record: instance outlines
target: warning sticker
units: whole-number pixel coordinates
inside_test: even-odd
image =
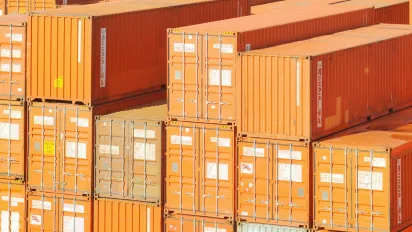
[[[171,138],[171,144],[180,145],[180,144],[183,145],[192,145],[192,137],[188,136],[184,136],[172,135]]]
[[[253,174],[253,164],[251,163],[241,163],[241,173],[246,174]]]
[[[42,219],[41,215],[37,215],[31,214],[30,217],[30,224],[35,225],[41,225],[42,221]]]
[[[156,145],[154,144],[148,144],[147,142],[145,147],[145,143],[135,143],[134,148],[134,159],[142,160],[155,161],[156,159]]]
[[[381,172],[373,172],[372,175],[372,179],[371,176],[371,172],[365,171],[358,171],[358,188],[361,189],[365,189],[370,190],[370,189],[374,190],[378,190],[382,191],[383,189],[383,173]]]
[[[65,157],[72,158],[76,158],[86,159],[87,157],[87,147],[86,143],[77,143],[77,148],[79,149],[76,149],[76,142],[66,142],[66,153]]]
[[[243,156],[250,156],[255,157],[253,156],[260,157],[264,157],[264,148],[245,147],[243,147]]]
[[[219,180],[228,180],[228,174],[229,170],[228,168],[228,164],[219,164],[219,170],[217,170],[217,163],[207,163],[207,178],[210,179],[216,179],[218,175],[219,176]]]
[[[212,143],[216,143],[218,140],[218,146],[221,147],[230,147],[231,143],[231,142],[230,138],[223,138],[211,137],[211,141]]]
[[[55,142],[53,141],[44,141],[43,150],[44,154],[47,155],[54,155],[55,153]]]
[[[331,183],[343,184],[344,182],[344,175],[342,174],[337,174],[325,173],[321,173],[320,176],[320,182],[327,183]]]

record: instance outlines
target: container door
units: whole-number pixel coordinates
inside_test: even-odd
[[[3,178],[24,180],[25,174],[25,147],[26,133],[25,135],[26,127],[25,120],[26,118],[25,107],[22,102],[21,105],[18,101],[17,104],[9,102],[1,102],[0,105],[0,176]]]
[[[166,218],[165,223],[165,232],[234,232],[234,226],[228,223],[224,220],[210,219],[203,219],[192,217],[175,217],[171,218]]]
[[[59,197],[58,205],[59,209],[59,227],[64,229],[58,231],[83,232],[91,232],[92,217],[91,210],[92,205],[91,201],[87,200],[80,199],[75,197],[69,197],[65,198],[63,195]]]
[[[7,2],[7,14],[20,13],[24,14],[25,13],[29,13],[30,11],[31,0],[10,0],[8,1]]]
[[[200,143],[199,138],[199,130],[193,125],[186,126],[172,122],[173,124],[167,127],[167,140],[166,163],[166,198],[165,209],[170,212],[174,211],[180,213],[189,213],[194,214],[199,212],[199,187],[199,160],[198,156]]]
[[[390,217],[389,213],[390,201],[390,156],[388,152],[384,151],[377,151],[365,149],[366,150],[353,150],[353,157],[352,166],[356,168],[353,169],[353,187],[352,194],[354,197],[352,207],[354,208],[352,216],[353,220],[353,229],[364,231],[390,231]]]
[[[351,206],[351,194],[350,190],[353,177],[350,171],[351,162],[348,150],[345,148],[340,149],[327,147],[316,147],[314,157],[315,168],[314,171],[315,175],[314,180],[315,184],[314,197],[314,204],[315,210],[314,225],[319,228],[323,228],[337,230],[347,230],[352,227]]]
[[[26,223],[26,212],[25,189],[25,185],[21,184],[15,184],[11,182],[7,181],[8,182],[0,182],[0,193],[1,201],[0,199],[1,217],[1,230],[3,231],[22,232],[26,231],[25,227]]]
[[[202,40],[200,34],[186,34],[178,32],[170,32],[168,42],[169,46],[168,61],[168,104],[169,116],[173,118],[179,118],[185,120],[196,120],[202,117],[201,106],[201,93],[202,79],[201,75],[202,71],[201,60],[201,45]]]
[[[226,33],[228,34],[214,35],[207,35],[203,37],[204,43],[203,60],[204,70],[203,74],[204,78],[203,86],[203,100],[202,104],[203,108],[203,114],[202,116],[205,120],[218,123],[225,122],[232,122],[236,119],[235,110],[236,110],[235,93],[236,84],[235,79],[235,60],[237,53],[236,42],[237,40],[233,33]]]
[[[61,137],[61,155],[62,153],[61,162],[62,168],[61,172],[62,190],[64,192],[72,192],[76,194],[90,194],[92,189],[93,165],[93,157],[92,150],[93,152],[92,123],[92,112],[87,108],[63,108],[61,110],[62,130],[60,135]]]
[[[63,231],[63,227],[59,227],[58,216],[58,198],[53,195],[48,196],[44,194],[39,195],[28,195],[28,231],[32,232],[37,231]]]
[[[200,214],[213,217],[233,219],[234,215],[234,159],[234,142],[235,135],[233,130],[229,127],[225,129],[226,126],[218,127],[215,126],[206,128],[202,126],[199,132],[201,146],[197,153],[200,164],[200,203]]]

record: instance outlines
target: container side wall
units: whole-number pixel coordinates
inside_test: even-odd
[[[409,2],[404,2],[406,3],[402,3],[385,7],[375,9],[375,15],[376,23],[380,23],[401,24],[409,24]]]

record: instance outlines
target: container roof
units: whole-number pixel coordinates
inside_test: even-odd
[[[27,23],[28,19],[28,15],[26,14],[8,14],[10,15],[5,15],[0,17],[0,25],[10,25],[10,24],[14,25],[19,24],[23,24]]]
[[[406,0],[345,0],[332,0],[334,2],[328,3],[330,4],[339,5],[337,4],[350,5],[356,5],[373,6],[376,8],[382,8],[390,6],[400,4],[407,3],[410,1]],[[328,0],[328,1],[332,1],[330,0]]]
[[[56,9],[32,13],[32,15],[60,16],[77,17],[86,17],[101,16],[117,14],[125,13],[130,12],[142,11],[155,9],[166,8],[204,2],[209,2],[213,0],[125,0],[123,1],[118,1],[98,3],[94,4],[82,5],[78,5],[69,7],[65,7]]]
[[[270,12],[263,14],[254,15],[206,23],[194,25],[178,28],[178,30],[196,33],[224,33],[228,32],[235,33],[258,30],[264,28],[272,27],[320,18],[352,12],[371,8],[371,7],[344,5],[337,6],[321,5],[318,6],[315,5],[306,7],[302,10],[299,8],[291,8],[288,10],[280,11],[276,11],[276,13]]]
[[[134,109],[122,111],[110,114],[108,116],[115,118],[120,118],[139,119],[144,119],[161,120],[165,120],[167,116],[168,109],[167,108],[167,102],[164,100],[160,100],[162,101],[158,101],[145,105],[139,107]]]
[[[412,34],[412,25],[379,24],[371,26],[324,36],[318,37],[311,39],[277,46],[264,49],[256,50],[244,53],[245,54],[256,54],[295,57],[307,57],[321,55],[352,48],[374,43]]]

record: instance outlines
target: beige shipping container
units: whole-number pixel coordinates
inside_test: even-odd
[[[165,222],[165,228],[164,232],[234,232],[235,230],[233,223],[233,221],[221,219],[211,218],[206,218],[198,217],[187,215],[175,215],[170,217],[166,217]]]
[[[338,132],[412,105],[412,92],[408,89],[412,84],[411,74],[412,48],[412,27],[408,25],[379,24],[372,26],[265,49],[243,53],[238,57],[241,68],[238,78],[241,84],[238,101],[238,122],[240,134],[255,137],[297,140],[315,140]],[[389,46],[397,49],[388,50]]]
[[[163,231],[164,226],[163,221],[163,210],[160,206],[147,204],[142,204],[132,201],[125,201],[99,198],[94,200],[94,232],[159,232]]]
[[[27,127],[26,114],[26,103],[21,101],[10,101],[0,100],[0,174],[0,178],[5,179],[25,181],[26,172],[25,168],[26,160],[26,146],[27,136],[26,131]]]
[[[29,192],[27,197],[28,217],[28,227],[27,231],[31,232],[40,231],[59,231],[82,232],[92,232],[93,220],[92,214],[93,210],[92,200],[86,197],[75,196],[51,193]]]
[[[165,141],[164,121],[167,116],[167,106],[165,100],[134,109],[96,117],[95,122],[95,187],[94,191],[95,197],[104,198],[109,198],[157,203],[163,202],[164,161]]]
[[[26,25],[27,25],[28,16],[23,14],[13,14],[13,15],[0,16],[0,100],[17,100],[24,101],[26,92],[26,75],[27,37],[26,39],[27,31]]]
[[[166,179],[165,183],[166,193],[165,210],[167,214],[186,214],[219,218],[234,219],[235,207],[235,148],[236,140],[235,127],[210,124],[190,123],[171,121],[166,128],[167,139],[166,162]]]
[[[1,230],[3,231],[22,232],[26,232],[26,220],[27,216],[26,211],[26,189],[25,185],[14,181],[0,180],[0,198],[1,224]]]

